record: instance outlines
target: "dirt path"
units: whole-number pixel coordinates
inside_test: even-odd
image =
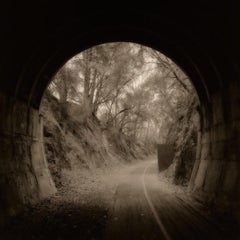
[[[118,166],[109,170],[96,170],[91,173],[78,170],[64,172],[65,184],[59,193],[35,206],[27,208],[23,213],[13,220],[0,236],[0,239],[14,239],[18,240],[39,239],[55,239],[59,240],[68,239],[103,239],[107,240],[114,239],[129,239],[133,240],[138,239],[182,239],[186,240],[191,239],[237,239],[233,232],[232,235],[214,222],[211,218],[206,216],[199,210],[199,206],[188,197],[184,189],[171,185],[163,176],[158,174],[156,159],[126,165]]]
[[[124,181],[119,184],[116,191],[114,203],[106,226],[105,239],[124,239],[128,240],[137,239],[164,239],[168,240],[175,239],[179,240],[206,239],[216,239],[221,240],[240,239],[231,232],[226,231],[209,216],[203,213],[199,207],[199,205],[192,200],[183,189],[172,186],[168,183],[159,180],[156,162],[151,161],[137,166],[125,177]]]

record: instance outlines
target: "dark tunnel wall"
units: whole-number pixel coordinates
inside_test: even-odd
[[[48,1],[32,5],[19,4],[14,1],[3,7],[0,24],[2,31],[0,69],[1,82],[0,87],[0,159],[1,163],[0,180],[0,201],[1,223],[5,222],[6,218],[15,214],[21,209],[24,204],[34,202],[52,194],[56,191],[48,171],[43,149],[42,139],[41,120],[38,110],[43,92],[52,76],[67,59],[83,49],[100,43],[112,41],[128,41],[140,43],[159,50],[174,60],[188,74],[196,88],[201,102],[201,116],[202,122],[200,131],[197,157],[189,189],[195,196],[209,202],[230,208],[234,211],[239,208],[240,192],[240,154],[239,150],[240,136],[240,89],[239,66],[239,48],[238,41],[240,20],[237,24],[237,15],[238,11],[236,5],[230,1],[226,6],[214,1],[210,3],[196,2],[192,5],[175,3],[160,2],[160,7],[155,8],[135,9],[102,10],[82,7],[78,1],[63,5]]]
[[[0,162],[1,166],[0,175],[0,225],[4,224],[7,217],[16,215],[17,212],[22,209],[23,205],[35,203],[40,199],[46,197],[56,192],[56,190],[49,171],[45,157],[43,145],[43,137],[42,120],[37,110],[27,106],[27,104],[21,101],[0,94],[0,143],[1,149]]]

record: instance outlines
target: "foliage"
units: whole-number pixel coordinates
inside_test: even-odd
[[[198,99],[193,86],[184,72],[171,60],[159,52],[149,48],[132,43],[116,42],[96,46],[88,49],[73,57],[57,72],[48,88],[50,95],[55,96],[59,103],[60,107],[58,122],[63,132],[67,134],[69,130],[69,125],[66,121],[71,116],[72,129],[76,129],[83,127],[91,129],[91,131],[99,131],[107,138],[108,144],[113,146],[113,152],[118,155],[126,159],[130,156],[137,158],[142,154],[146,154],[152,151],[157,143],[164,143],[175,144],[177,153],[180,149],[181,143],[186,147],[183,136],[192,135],[195,130],[196,133],[196,125],[192,117],[196,112],[196,107],[198,104]],[[83,140],[82,131],[80,131],[79,139]],[[96,151],[97,145],[91,151]],[[93,122],[95,127],[90,127]],[[183,130],[187,126],[188,130]],[[149,150],[142,151],[144,148]],[[93,137],[97,138],[97,136],[91,135]],[[78,134],[76,130],[74,134]],[[180,151],[185,151],[184,148]]]

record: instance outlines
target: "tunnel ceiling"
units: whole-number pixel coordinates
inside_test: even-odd
[[[100,43],[115,41],[130,41],[140,43],[159,50],[177,62],[191,78],[202,100],[209,101],[208,95],[220,88],[224,88],[225,82],[235,77],[234,72],[238,70],[238,60],[239,49],[238,42],[239,36],[237,20],[237,8],[231,0],[226,6],[217,1],[211,1],[211,4],[200,1],[191,4],[160,2],[159,6],[151,9],[147,7],[142,9],[130,8],[126,9],[119,7],[97,8],[83,7],[78,1],[64,4],[56,4],[52,1],[42,1],[40,5],[35,4],[10,3],[3,7],[2,20],[0,24],[2,29],[0,70],[1,82],[0,88],[2,92],[25,101],[38,108],[42,94],[52,76],[65,61],[75,54],[87,48]]]

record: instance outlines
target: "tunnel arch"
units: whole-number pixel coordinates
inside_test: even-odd
[[[57,33],[49,35],[42,43],[38,45],[28,62],[24,67],[22,72],[19,77],[17,86],[15,90],[15,96],[22,95],[22,89],[26,89],[25,85],[27,81],[34,79],[33,87],[25,93],[24,100],[28,100],[29,104],[38,107],[41,97],[41,93],[44,87],[57,70],[70,58],[80,52],[95,45],[111,42],[121,41],[126,42],[131,42],[141,44],[156,49],[175,61],[187,74],[192,80],[202,102],[207,103],[209,100],[208,78],[211,78],[211,82],[214,81],[216,85],[222,85],[217,73],[216,68],[204,48],[199,44],[197,40],[192,37],[190,33],[175,24],[158,23],[157,29],[153,20],[149,18],[147,24],[142,21],[142,15],[129,15],[123,24],[119,25],[118,19],[112,19],[116,21],[110,23],[104,21],[96,24],[88,29],[82,31],[82,23],[78,22],[71,22],[66,26],[59,29]],[[71,30],[68,29],[70,24]],[[201,64],[198,63],[202,60]],[[97,18],[100,16],[94,16]]]
[[[162,32],[160,35],[155,29],[148,28],[154,20],[149,18],[146,26],[141,26],[141,15],[136,15],[135,21],[131,23],[132,15],[128,22],[119,26],[117,22],[110,25],[105,22],[99,25],[93,26],[81,35],[81,31],[69,31],[67,26],[59,29],[57,35],[50,35],[44,43],[39,46],[37,51],[32,55],[31,59],[20,76],[15,93],[16,96],[21,95],[21,89],[26,89],[25,82],[34,79],[34,83],[25,98],[29,105],[35,108],[39,108],[42,96],[45,89],[52,77],[65,62],[75,55],[84,50],[100,44],[119,41],[136,43],[145,46],[150,47],[163,53],[171,59],[186,72],[194,86],[204,110],[200,110],[200,115],[205,114],[205,124],[209,124],[212,120],[212,115],[211,110],[209,89],[207,83],[209,78],[217,85],[222,85],[221,79],[218,72],[211,59],[202,46],[192,37],[190,33],[185,31],[175,24],[169,24],[159,25]],[[79,22],[70,22],[73,26],[72,29],[78,29],[82,24]],[[56,40],[61,38],[62,34],[69,36],[69,32],[71,36],[60,41]],[[177,36],[185,36],[185,38],[174,40]],[[38,65],[35,65],[36,59],[38,59]],[[205,63],[199,65],[199,60]],[[170,34],[168,28],[172,30]],[[39,55],[41,60],[39,62]]]
[[[3,163],[14,158],[16,162],[22,162],[23,167],[19,173],[19,183],[12,181],[7,172],[13,168],[10,163],[6,166],[1,187],[6,199],[2,199],[2,205],[4,209],[2,219],[7,215],[13,215],[20,209],[22,204],[38,200],[55,192],[52,181],[47,169],[46,161],[43,151],[41,131],[41,118],[38,113],[40,102],[44,91],[52,77],[61,66],[74,55],[88,48],[98,44],[117,41],[133,42],[156,49],[172,59],[185,71],[192,81],[198,93],[201,104],[200,110],[202,119],[202,125],[200,131],[198,155],[191,179],[190,189],[195,195],[217,203],[219,196],[223,195],[220,201],[227,204],[231,202],[237,205],[240,198],[240,193],[238,189],[240,176],[239,153],[237,146],[239,139],[239,128],[237,124],[240,118],[238,98],[239,84],[235,79],[228,81],[228,76],[222,72],[221,65],[217,61],[216,56],[203,44],[199,42],[198,37],[194,37],[194,33],[175,23],[166,23],[161,16],[128,13],[119,15],[91,15],[91,21],[87,23],[79,19],[74,19],[53,29],[48,33],[44,33],[42,38],[28,54],[17,76],[17,80],[14,85],[7,85],[3,87],[1,98],[2,118],[0,125],[4,143],[7,147],[2,159]],[[224,161],[234,138],[235,141],[231,156]],[[227,113],[229,107],[231,111],[231,122]],[[22,190],[15,186],[22,186],[25,181],[25,186]],[[23,115],[20,120],[16,118],[19,113]],[[19,145],[25,143],[24,152]],[[15,140],[16,135],[20,138],[20,143]],[[13,152],[15,148],[20,149]],[[222,187],[218,182],[222,182]],[[12,156],[14,152],[16,157]]]

